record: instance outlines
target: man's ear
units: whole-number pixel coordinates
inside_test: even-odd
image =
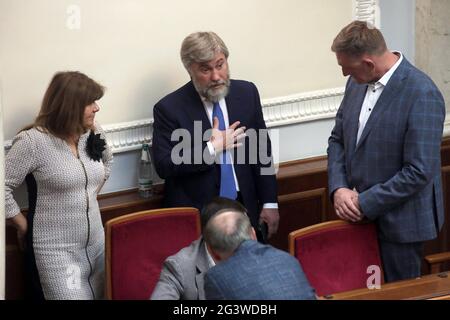
[[[257,240],[257,238],[255,230],[252,226],[251,229],[251,236],[252,240]]]
[[[207,244],[205,245],[207,245],[207,249],[209,253],[213,259],[216,263],[221,262],[219,261],[223,260],[221,256],[216,252]]]
[[[368,71],[374,71],[375,67],[375,63],[371,58],[367,57],[366,57],[362,59],[362,62],[365,67]]]

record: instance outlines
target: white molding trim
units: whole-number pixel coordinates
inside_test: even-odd
[[[263,112],[265,121],[268,128],[274,128],[287,125],[296,125],[312,121],[319,120],[330,119],[334,118],[343,96],[344,88],[336,88],[331,89],[302,93],[293,95],[262,100]],[[153,119],[149,118],[135,121],[104,125],[102,126],[107,136],[108,141],[112,148],[114,153],[120,153],[140,149],[143,143],[151,144],[152,140],[153,124]],[[444,126],[443,137],[450,137],[450,112],[448,112]],[[5,141],[5,151],[9,150],[12,141]]]
[[[140,149],[143,143],[151,144],[152,140],[153,124],[153,119],[149,118],[136,121],[126,122],[116,124],[102,125],[108,141],[111,146],[114,153],[124,152],[134,150]]]
[[[113,153],[118,153],[140,149],[143,143],[151,144],[152,129],[153,119],[144,119],[140,120],[113,124],[101,125],[107,137],[108,142],[112,148]],[[8,140],[4,142],[5,153],[12,147],[12,140]]]
[[[7,151],[11,148],[12,142],[12,140],[8,140],[4,141],[4,149],[6,155]]]
[[[302,93],[288,96],[262,100],[263,112],[267,127],[272,128],[287,125],[297,124],[316,120],[334,118],[343,96],[344,92],[344,88],[335,88],[331,89]],[[123,152],[140,149],[143,143],[152,144],[153,119],[149,118],[136,121],[106,125],[102,126],[107,136],[108,141],[112,147],[114,153],[118,153]]]
[[[369,22],[377,28],[380,28],[380,13],[379,0],[353,0],[353,20],[365,21]]]
[[[344,88],[335,88],[331,89],[301,93],[288,96],[262,100],[263,111],[264,117],[267,127],[271,128],[280,126],[303,123],[316,120],[334,118],[344,94]]]
[[[344,88],[334,88],[330,89],[303,93],[281,97],[262,100],[263,112],[267,127],[272,128],[287,125],[297,124],[316,120],[334,118],[344,93]],[[153,118],[148,118],[135,121],[112,124],[102,125],[107,137],[108,142],[111,146],[114,153],[120,153],[140,149],[143,143],[151,144],[152,140],[153,124]],[[5,151],[9,150],[13,140],[9,140],[5,142]]]
[[[288,96],[266,99],[262,101],[263,111],[267,127],[272,128],[280,126],[297,124],[317,120],[334,118],[344,92],[344,88],[334,88],[330,89],[296,94]],[[152,143],[153,119],[149,118],[135,121],[103,125],[108,141],[112,147],[114,153],[117,153],[140,149],[143,143]],[[353,0],[353,19],[371,22],[375,26],[379,29],[380,21],[380,15],[379,0]],[[444,136],[450,136],[450,121],[446,121],[444,131]],[[9,140],[4,142],[5,152],[10,149],[12,142],[13,141]]]
[[[443,137],[450,137],[450,112],[447,112],[446,117],[446,121],[444,122]]]

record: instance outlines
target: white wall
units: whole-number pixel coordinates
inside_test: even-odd
[[[97,117],[102,124],[117,123],[151,117],[154,103],[189,79],[177,55],[182,38],[193,30],[213,30],[223,37],[230,50],[230,65],[232,77],[250,80],[256,83],[264,100],[314,90],[341,87],[346,83],[329,48],[336,33],[352,19],[352,1],[334,0],[313,1],[309,0],[287,0],[280,3],[267,0],[217,1],[198,0],[189,2],[178,0],[169,3],[158,1],[81,0],[77,1],[53,0],[0,0],[0,84],[4,87],[5,137],[10,140],[19,128],[33,119],[39,107],[40,100],[51,76],[54,71],[75,68],[85,72],[109,88],[102,102],[103,108]],[[326,154],[327,140],[335,121],[329,118],[276,127],[279,140],[273,140],[279,162]],[[380,0],[381,27],[390,48],[401,50],[410,60],[414,55],[414,33],[409,31],[414,20],[414,9],[411,0]],[[116,153],[112,175],[101,193],[128,189],[136,186],[139,151]],[[77,4],[81,10],[81,30],[69,30],[66,24],[71,15],[65,12],[69,4]],[[224,12],[224,19],[213,19],[217,10]],[[24,193],[19,191],[19,197],[24,200]]]
[[[266,99],[323,89],[342,87],[345,82],[329,48],[337,31],[351,20],[353,0],[284,0],[280,2],[269,0],[194,0],[190,1],[178,0],[166,1],[158,0],[0,0],[0,84],[3,89],[5,139],[10,140],[20,128],[31,122],[38,112],[41,99],[53,73],[59,70],[75,69],[84,72],[107,87],[107,92],[101,102],[102,109],[97,115],[98,122],[105,125],[151,118],[153,105],[162,97],[188,81],[188,76],[179,59],[179,49],[182,39],[191,32],[202,30],[214,30],[224,39],[230,50],[229,60],[232,78],[251,80],[258,86],[261,98]],[[323,154],[332,121],[326,120],[305,123],[301,125],[280,127],[279,161],[283,161]],[[135,187],[139,154],[135,151],[116,153],[112,174],[102,193]],[[24,199],[24,193],[19,191],[19,197]],[[76,28],[80,16],[80,29]]]
[[[450,49],[450,1],[446,0],[416,0],[416,35],[418,42],[416,46],[416,62],[417,66],[431,77],[443,94],[448,113],[450,110],[450,60],[448,56]],[[448,116],[446,120],[450,120]]]
[[[384,35],[389,49],[401,51],[408,60],[414,64],[415,56],[415,0],[380,0],[380,16],[381,20],[380,24],[380,28]]]
[[[231,53],[229,59],[232,77],[255,81],[263,99],[307,91],[340,86],[343,82],[329,49],[329,45],[338,27],[350,21],[352,0],[285,0],[278,2],[271,0],[190,0],[126,0],[0,0],[0,76],[4,97],[5,139],[11,139],[21,127],[32,121],[38,111],[40,102],[53,73],[59,70],[75,69],[84,72],[107,87],[108,91],[101,101],[102,109],[97,119],[104,124],[151,118],[153,105],[163,96],[188,81],[188,76],[179,60],[179,48],[184,37],[192,32],[200,30],[214,30],[226,41]],[[74,4],[79,10],[80,28],[76,30],[77,11],[68,11]]]
[[[277,148],[276,141],[273,141],[274,148],[279,150],[279,162],[283,162],[288,161],[324,155],[326,154],[327,142],[332,129],[334,125],[334,119],[327,119],[325,120],[314,121],[295,125],[279,127],[279,143]]]

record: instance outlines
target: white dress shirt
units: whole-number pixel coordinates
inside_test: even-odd
[[[225,124],[225,128],[229,128],[229,122],[228,113],[225,100],[223,97],[219,102],[220,107],[223,115]],[[209,102],[204,99],[202,99],[204,106],[208,116],[208,118],[211,124],[212,127],[213,125],[213,120],[212,116],[213,112],[213,103]],[[234,167],[234,162],[232,161],[231,163],[232,167],[233,175],[236,187],[236,190],[239,191],[239,186],[235,172]],[[211,156],[215,156],[216,155],[215,150],[211,142],[208,141],[207,144]],[[231,160],[233,160],[231,152],[230,154]]]
[[[369,83],[366,93],[365,98],[362,105],[359,117],[359,122],[357,136],[356,144],[358,144],[360,138],[370,116],[378,100],[389,80],[402,61],[403,57],[402,53],[397,51],[392,52],[400,56],[398,60],[376,83]]]
[[[209,251],[207,247],[206,242],[204,242],[205,249],[207,257],[207,259],[209,267],[210,268],[214,267],[216,264]]]

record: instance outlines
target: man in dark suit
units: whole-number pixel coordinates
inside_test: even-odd
[[[203,233],[208,250],[216,263],[214,267],[208,270],[205,276],[204,289],[206,299],[211,300],[292,300],[315,299],[315,293],[305,276],[297,259],[285,252],[268,245],[262,244],[256,241],[255,231],[251,226],[250,222],[245,210],[231,209],[224,209],[216,213],[208,222]]]
[[[198,32],[190,35],[184,39],[181,49],[181,59],[191,78],[188,83],[160,100],[154,107],[154,114],[153,150],[156,170],[160,177],[165,179],[165,205],[170,207],[179,206],[193,206],[200,209],[214,197],[219,195],[242,202],[247,209],[253,226],[257,227],[263,222],[267,223],[269,237],[277,231],[279,218],[277,200],[276,180],[271,155],[271,147],[263,117],[259,94],[253,83],[239,80],[230,80],[227,60],[228,50],[223,41],[213,32]]]
[[[358,221],[365,217],[376,222],[377,226],[384,273],[387,282],[420,276],[424,241],[436,238],[444,221],[440,166],[440,150],[445,114],[445,107],[442,95],[431,79],[409,63],[401,53],[389,51],[380,31],[364,22],[354,21],[344,28],[336,37],[332,46],[344,76],[350,75],[343,100],[336,116],[336,123],[329,139],[328,160],[329,191],[337,215],[343,220]]]

